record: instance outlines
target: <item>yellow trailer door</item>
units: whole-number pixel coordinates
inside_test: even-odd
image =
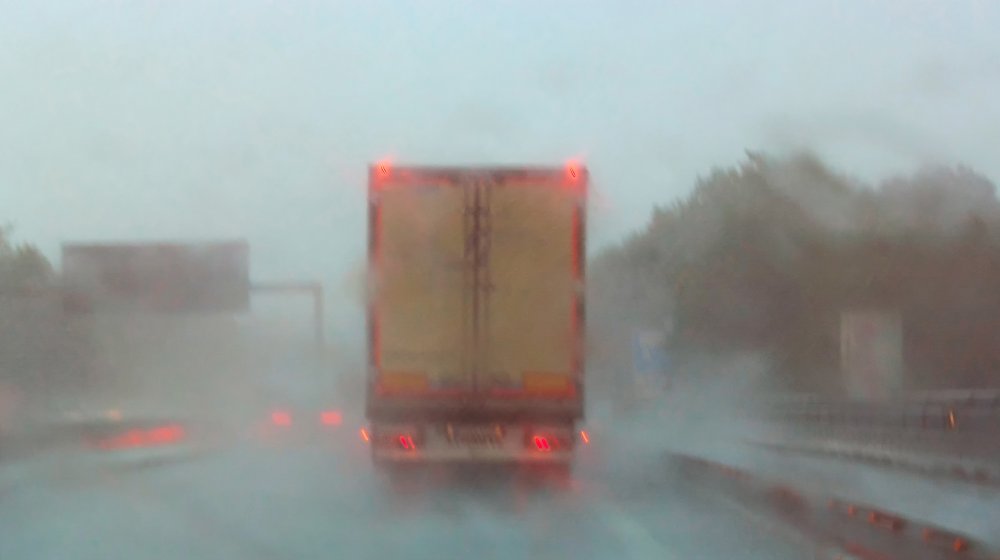
[[[375,199],[373,253],[373,293],[372,358],[377,375],[376,387],[381,394],[416,395],[437,391],[463,391],[469,389],[463,345],[463,198],[461,188],[445,183],[401,181],[383,183],[371,193]]]

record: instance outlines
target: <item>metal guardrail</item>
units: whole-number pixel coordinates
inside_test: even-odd
[[[763,414],[764,420],[782,431],[782,446],[792,448],[797,446],[813,451],[823,451],[860,458],[867,456],[882,462],[909,463],[978,480],[1000,480],[1000,391],[969,390],[914,394],[889,402],[865,402],[833,399],[810,395],[782,397],[771,402]]]
[[[843,400],[804,395],[780,398],[773,401],[766,415],[772,420],[780,420],[802,426],[840,426],[861,430],[885,429],[953,433],[968,433],[987,432],[993,435],[1000,433],[1000,391],[949,391],[947,392],[910,395],[894,401],[876,402]]]

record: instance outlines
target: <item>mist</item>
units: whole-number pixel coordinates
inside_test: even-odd
[[[257,277],[317,277],[334,286],[363,261],[364,163],[384,157],[412,163],[552,163],[579,156],[591,165],[604,207],[592,221],[592,251],[624,236],[646,217],[651,204],[666,204],[690,191],[698,175],[717,164],[737,159],[748,146],[772,152],[813,148],[849,174],[870,178],[909,171],[932,154],[944,162],[960,159],[992,177],[1000,173],[988,147],[997,140],[987,117],[998,48],[987,24],[993,8],[971,2],[955,9],[948,24],[935,24],[935,11],[904,13],[914,27],[899,26],[900,8],[838,3],[804,9],[772,2],[771,9],[743,15],[729,2],[707,3],[691,11],[637,4],[618,10],[590,6],[496,9],[441,4],[425,10],[378,3],[283,7],[264,2],[241,3],[238,8],[223,2],[194,7],[139,3],[110,10],[85,3],[62,7],[10,6],[2,25],[10,47],[0,61],[6,80],[0,207],[21,233],[54,259],[60,242],[71,240],[250,238]],[[740,56],[725,57],[705,39],[723,32]],[[938,41],[959,24],[969,26],[941,52]],[[838,51],[828,39],[849,30],[853,41]],[[840,116],[833,125],[814,125],[816,111]],[[763,63],[773,51],[784,52],[784,68]],[[928,79],[945,71],[947,87],[928,88]],[[335,320],[347,333],[355,315]],[[55,208],[76,209],[53,219]]]
[[[761,442],[801,443],[804,430],[763,420],[777,398],[798,393],[839,403],[848,394],[840,362],[839,313],[859,308],[890,309],[902,317],[904,376],[898,398],[953,390],[990,392],[1000,385],[1000,201],[997,197],[1000,70],[1000,4],[980,0],[884,2],[858,0],[657,2],[625,0],[613,3],[389,1],[0,2],[0,508],[0,558],[76,558],[187,556],[197,558],[328,557],[333,549],[362,557],[802,558],[802,552],[704,495],[717,494],[670,469],[678,455],[712,460],[806,487],[815,485],[969,533],[989,534],[997,518],[994,494],[966,481],[942,483],[833,456],[809,459],[765,450]],[[492,471],[474,471],[470,485],[457,476],[400,479],[376,468],[367,430],[367,165],[378,160],[400,165],[559,166],[572,159],[588,167],[585,416],[568,434],[588,438],[563,486],[519,486]],[[58,297],[63,243],[211,242],[222,238],[248,241],[250,284],[317,283],[323,288],[325,341],[317,345],[310,298],[254,292],[246,310],[204,314],[66,313]],[[945,448],[964,437],[979,444],[934,457],[961,460],[995,442],[972,428],[996,416],[935,401],[923,421],[957,429],[918,435]],[[668,366],[655,380],[639,383],[633,342],[642,331],[662,334]],[[106,444],[119,429],[127,447]]]

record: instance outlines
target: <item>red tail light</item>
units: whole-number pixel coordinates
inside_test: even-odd
[[[538,451],[550,451],[551,447],[550,443],[547,437],[541,436],[535,436],[533,440],[535,446]]]
[[[341,425],[342,421],[342,415],[340,411],[334,410],[325,411],[320,414],[320,420],[323,425],[330,426],[337,426]]]
[[[411,450],[415,449],[414,443],[412,437],[407,435],[400,435],[399,438],[399,443],[402,448],[406,450]]]
[[[285,411],[275,411],[271,413],[271,419],[273,424],[280,427],[286,427],[291,426],[292,422],[291,414]]]

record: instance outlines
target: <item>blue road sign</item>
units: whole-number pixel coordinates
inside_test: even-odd
[[[662,331],[650,330],[640,330],[633,333],[633,368],[635,375],[639,378],[647,380],[660,379],[664,378],[667,374],[669,366],[669,356],[666,349],[666,336]]]

